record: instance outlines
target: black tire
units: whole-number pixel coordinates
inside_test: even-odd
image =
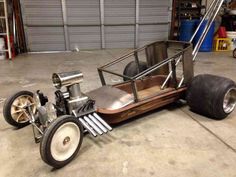
[[[131,62],[127,64],[124,70],[123,75],[127,76],[132,77],[143,71],[145,71],[148,67],[147,68],[147,63],[145,62],[140,61],[139,64],[139,69],[135,61],[131,61]],[[129,79],[124,78],[124,82],[125,81]]]
[[[236,47],[233,51],[233,57],[236,58]]]
[[[74,159],[78,152],[81,146],[83,139],[83,127],[80,123],[79,120],[72,116],[68,115],[64,115],[59,117],[49,125],[44,134],[40,143],[40,152],[42,160],[49,165],[57,169],[62,167],[66,165]],[[67,123],[71,123],[74,125],[72,126],[77,126],[79,133],[79,138],[78,143],[74,150],[72,154],[67,158],[63,160],[60,160],[56,159],[54,155],[53,156],[52,147],[53,139],[58,129],[66,125]],[[64,138],[63,143],[61,145],[65,146],[64,141],[66,144],[67,142],[68,141],[65,142],[66,138],[69,138],[68,142],[69,142],[71,137],[68,135],[69,136],[65,136],[68,134],[63,133],[64,136],[61,138]],[[70,142],[70,147],[73,146]],[[59,147],[59,144],[56,145]]]
[[[195,112],[214,119],[217,120],[221,120],[227,117],[234,110],[236,103],[236,86],[235,82],[229,79],[222,77],[211,75],[206,74],[204,75],[199,75],[195,77],[194,77],[192,81],[188,87],[187,94],[187,102],[190,107],[191,110]],[[230,96],[229,102],[224,102],[225,98],[226,95]]]
[[[24,121],[20,122],[16,121],[13,117],[11,110],[14,102],[18,99],[23,96],[27,96],[33,99],[33,93],[29,91],[20,91],[16,93],[9,97],[5,102],[3,108],[3,114],[6,121],[8,123],[13,126],[18,127],[16,128],[21,128],[25,126],[29,125],[29,120]],[[21,110],[25,110],[27,109],[23,109]],[[35,110],[36,112],[36,109]]]

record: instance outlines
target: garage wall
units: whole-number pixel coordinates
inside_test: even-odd
[[[171,5],[171,0],[86,0],[21,0],[23,16],[29,51],[50,51],[57,50],[61,51],[66,50],[74,50],[75,48],[84,49],[118,48],[130,48],[139,47],[151,42],[158,40],[168,39],[169,25],[171,13],[170,9]]]
[[[83,49],[97,49],[101,48],[100,25],[100,9],[99,0],[68,0],[64,2],[66,2],[67,22],[68,26],[69,50],[72,50],[76,48]]]

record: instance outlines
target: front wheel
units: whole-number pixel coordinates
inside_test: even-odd
[[[35,114],[36,110],[36,107],[35,102],[33,98],[33,93],[29,91],[19,91],[11,96],[6,100],[4,105],[3,108],[3,114],[6,121],[7,122],[11,125],[16,127],[19,128],[23,127],[29,124],[29,118],[30,116],[27,110],[27,107],[30,106],[33,113]]]
[[[49,165],[55,168],[60,168],[68,164],[77,154],[79,150],[82,143],[83,137],[83,127],[80,123],[75,117],[67,115],[63,116],[61,116],[51,123],[42,138],[40,145],[40,152],[42,160]]]

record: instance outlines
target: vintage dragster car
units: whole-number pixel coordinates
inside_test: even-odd
[[[32,123],[36,142],[40,142],[40,153],[44,162],[56,168],[62,167],[69,163],[77,154],[83,141],[84,132],[88,132],[95,137],[106,133],[112,130],[111,125],[118,123],[146,112],[174,102],[180,99],[186,100],[191,109],[196,112],[218,120],[227,117],[234,109],[236,105],[236,84],[231,80],[226,78],[210,75],[203,75],[193,76],[192,44],[188,43],[172,41],[156,42],[134,51],[98,69],[99,75],[103,86],[87,93],[82,93],[80,89],[80,84],[83,79],[83,74],[79,71],[60,73],[53,73],[52,78],[54,86],[58,89],[55,93],[56,103],[48,102],[48,98],[38,91],[34,93],[27,91],[20,91],[8,98],[5,103],[3,112],[6,120],[9,124],[18,127],[22,127]],[[112,70],[107,69],[125,60],[130,57],[134,57],[136,61],[132,61],[126,65],[123,75]],[[107,73],[118,76],[124,79],[124,82],[113,85],[107,85],[103,73]],[[182,73],[182,79],[177,77],[178,73],[176,67],[181,64]],[[170,48],[176,51],[173,56],[167,58],[167,52]],[[140,61],[142,51],[145,51],[146,62]],[[64,91],[59,90],[63,87],[67,89]]]
[[[193,64],[199,49],[215,17],[214,12],[208,22],[202,35],[194,49],[193,48],[191,42],[167,41],[158,41],[135,50],[99,68],[98,72],[103,87],[85,93],[81,92],[80,85],[83,80],[83,74],[79,71],[56,73],[52,74],[52,80],[54,85],[57,89],[55,92],[55,103],[49,102],[46,96],[39,91],[34,93],[27,91],[21,91],[14,94],[7,99],[3,108],[4,119],[10,124],[17,127],[23,127],[29,124],[33,126],[35,141],[40,143],[40,154],[44,162],[55,168],[61,168],[70,162],[78,153],[83,140],[84,133],[87,132],[94,137],[105,134],[112,130],[111,125],[118,123],[149,111],[177,101],[181,99],[186,100],[191,110],[200,114],[219,120],[226,118],[229,114],[233,112],[236,106],[236,86],[235,82],[227,78],[205,74],[194,76],[193,68]],[[212,2],[210,11],[218,10],[224,0],[217,0]],[[113,84],[106,83],[113,78],[109,76],[119,77],[123,81],[120,83]]]

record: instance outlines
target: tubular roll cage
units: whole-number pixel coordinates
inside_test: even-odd
[[[99,68],[98,69],[99,76],[101,81],[102,85],[107,85],[104,77],[103,72],[115,75],[126,79],[131,82],[131,85],[134,97],[135,102],[139,102],[136,83],[135,81],[149,75],[150,74],[164,66],[170,64],[170,71],[160,89],[164,89],[166,85],[171,78],[173,82],[176,89],[186,86],[188,82],[194,77],[193,70],[193,64],[196,58],[200,48],[218,13],[224,1],[225,0],[213,0],[194,33],[189,42],[185,42],[171,41],[170,40],[166,41],[155,42],[133,51],[105,65]],[[146,49],[151,46],[156,46],[162,43],[166,44],[166,50],[170,44],[178,44],[182,45],[183,50],[179,52],[173,56],[166,59],[163,59],[157,63],[151,66],[146,70],[140,73],[133,77],[126,76],[109,70],[107,68],[116,64],[134,55],[137,67],[139,72],[139,66],[140,60],[139,62],[138,52],[143,51],[141,50],[146,50],[146,58],[148,57],[148,53]],[[207,20],[206,24],[203,29],[202,33],[192,51],[192,44],[191,44],[193,40],[196,36],[199,31],[201,26],[205,20]],[[176,68],[182,60],[183,64],[183,73],[179,82],[176,76]]]
[[[138,96],[136,82],[134,81],[144,78],[144,77],[149,75],[156,71],[162,67],[170,64],[171,68],[170,74],[169,75],[164,82],[162,86],[163,90],[168,81],[171,77],[172,75],[172,80],[176,89],[177,89],[183,86],[179,86],[178,79],[176,75],[176,66],[181,62],[179,61],[183,61],[183,75],[186,76],[186,84],[193,76],[192,60],[189,60],[189,57],[192,57],[191,52],[192,54],[192,47],[191,43],[186,42],[172,41],[158,41],[135,50],[130,53],[123,56],[99,68],[98,69],[99,76],[102,84],[103,86],[107,84],[106,83],[103,72],[115,75],[120,77],[125,78],[130,82],[131,82],[131,86],[135,102],[139,101]],[[161,47],[159,50],[158,46],[162,45],[164,45],[166,50],[167,50],[167,48],[174,45],[175,46],[180,46],[182,50],[180,51],[176,54],[175,55],[168,58],[164,59],[156,64],[141,72],[133,77],[131,77],[111,71],[106,68],[108,68],[127,59],[132,56],[134,56],[137,66],[139,66],[140,61],[138,56],[138,52],[145,50],[146,56],[147,59],[151,53],[147,51],[151,47],[155,48],[158,50],[155,52],[161,52]]]

